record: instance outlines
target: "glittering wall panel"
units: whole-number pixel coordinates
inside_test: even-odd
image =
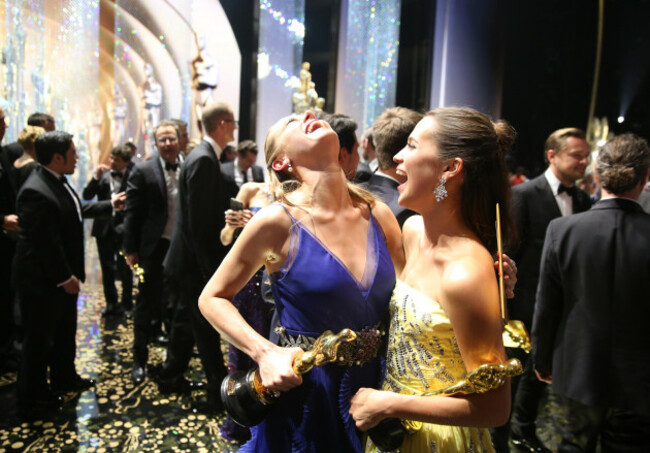
[[[361,130],[367,129],[384,109],[394,106],[396,90],[396,71],[398,56],[401,0],[342,0],[336,99],[335,111],[349,115],[356,120]]]
[[[297,76],[301,67],[304,41],[304,0],[260,0],[258,71],[257,135],[256,139],[261,147],[264,142],[268,129],[279,119],[290,114],[293,109],[292,98],[293,88],[299,84]],[[263,152],[257,159],[263,158]]]
[[[56,118],[57,128],[74,134],[79,157],[77,173],[70,179],[79,189],[84,183],[88,174],[88,164],[92,158],[89,142],[92,119],[91,107],[97,100],[99,0],[65,0],[57,2],[46,2],[42,0],[7,0],[0,3],[0,9],[4,11],[4,26],[0,35],[0,47],[2,51],[2,62],[0,102],[7,111],[10,124],[4,142],[14,141],[26,123],[27,116],[36,111],[46,111]]]

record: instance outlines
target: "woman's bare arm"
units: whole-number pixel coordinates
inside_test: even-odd
[[[486,363],[503,363],[506,358],[502,340],[502,328],[497,289],[490,259],[487,255],[478,260],[472,257],[451,263],[444,271],[442,293],[440,302],[452,323],[460,351],[468,371]],[[370,428],[386,417],[395,417],[445,425],[487,427],[499,426],[506,422],[510,411],[510,388],[508,379],[504,385],[487,393],[453,397],[422,397],[365,389],[360,390],[352,400],[351,412],[359,428],[364,430]]]
[[[292,358],[302,350],[298,348],[281,348],[273,344],[254,330],[243,318],[231,302],[236,294],[262,266],[266,265],[270,273],[278,269],[286,258],[291,221],[281,207],[269,207],[259,212],[249,223],[204,289],[199,299],[199,307],[204,317],[222,334],[225,339],[250,356],[259,365],[263,383],[266,387],[276,390],[287,390],[301,383],[302,379],[291,370]]]

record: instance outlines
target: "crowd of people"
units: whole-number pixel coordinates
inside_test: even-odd
[[[113,147],[106,162],[97,167],[82,192],[83,204],[64,176],[74,174],[77,157],[72,135],[55,130],[54,117],[32,114],[17,143],[5,146],[0,153],[0,182],[2,209],[2,366],[18,366],[18,405],[24,415],[44,414],[61,404],[60,392],[82,391],[95,385],[75,372],[76,299],[84,279],[83,219],[92,217],[106,302],[103,317],[133,317],[133,382],[138,385],[151,376],[162,393],[183,393],[203,385],[185,378],[195,344],[206,376],[207,403],[200,409],[215,416],[224,410],[218,389],[228,373],[259,367],[263,386],[281,394],[262,423],[249,429],[227,420],[220,435],[243,444],[240,451],[382,451],[363,433],[388,418],[398,418],[418,427],[405,437],[399,451],[506,451],[550,452],[537,436],[535,422],[540,401],[549,382],[569,415],[558,451],[592,451],[600,441],[602,451],[649,451],[650,411],[647,398],[650,364],[644,300],[648,293],[650,243],[646,185],[650,166],[648,142],[629,133],[615,138],[600,149],[593,177],[599,188],[588,194],[577,186],[590,166],[591,150],[580,128],[563,128],[552,133],[543,146],[548,169],[536,178],[510,177],[505,158],[516,138],[513,127],[469,108],[439,108],[424,114],[400,107],[388,108],[358,140],[355,120],[341,113],[310,112],[281,119],[269,130],[264,147],[266,170],[256,165],[258,147],[247,139],[232,147],[237,123],[231,107],[219,101],[203,107],[201,141],[191,146],[186,123],[176,119],[162,120],[152,132],[157,153],[135,164],[133,144]],[[292,364],[324,331],[357,331],[353,346],[343,349],[337,362],[297,375]],[[507,312],[533,333],[533,353],[505,348],[498,282],[496,204],[500,205]],[[459,382],[480,366],[502,364],[511,356],[525,364],[522,377],[503,379],[478,393],[430,396]],[[154,341],[166,344],[166,360],[158,371],[149,366],[148,344]],[[134,269],[145,270],[133,302]],[[23,346],[19,358],[10,350],[18,336]],[[221,337],[231,343],[227,361],[221,351]],[[14,317],[14,300],[19,302],[19,318]],[[120,296],[114,282],[122,281]]]

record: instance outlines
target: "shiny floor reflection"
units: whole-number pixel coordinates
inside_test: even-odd
[[[206,396],[204,390],[193,391],[191,395],[162,395],[153,381],[149,378],[136,387],[131,380],[132,353],[131,348],[133,338],[132,321],[122,318],[101,319],[101,310],[105,304],[100,284],[85,284],[78,301],[77,370],[83,378],[94,378],[97,382],[96,387],[79,395],[67,395],[66,402],[61,411],[46,419],[28,422],[21,419],[15,410],[15,373],[8,373],[0,377],[0,452],[10,451],[33,452],[37,451],[122,452],[151,451],[204,452],[212,451],[223,452],[236,451],[238,447],[219,437],[219,427],[225,416],[213,418],[194,409]],[[165,348],[157,345],[150,345],[150,364],[159,365],[164,360]],[[190,378],[197,380],[202,378],[200,360],[192,358]]]
[[[132,353],[131,349],[133,338],[132,321],[124,318],[102,319],[101,310],[105,305],[101,284],[94,282],[85,285],[78,301],[77,370],[85,378],[94,378],[97,382],[96,387],[79,395],[69,395],[62,410],[50,418],[28,422],[21,419],[15,410],[15,373],[0,375],[0,452],[72,452],[138,452],[142,451],[207,452],[235,452],[239,447],[220,437],[219,428],[225,417],[210,417],[194,409],[206,396],[204,390],[193,391],[191,395],[162,395],[153,381],[149,378],[136,387],[131,380]],[[547,447],[555,449],[559,440],[559,430],[566,418],[552,395],[548,395],[543,402],[538,419],[538,435]],[[164,361],[165,348],[157,345],[150,345],[150,364],[159,365]],[[189,379],[200,380],[203,376],[198,358],[192,358]]]

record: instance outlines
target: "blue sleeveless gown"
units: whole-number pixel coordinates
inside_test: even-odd
[[[287,334],[317,337],[326,330],[337,332],[348,327],[356,331],[374,326],[386,317],[390,298],[395,284],[395,271],[385,243],[383,232],[371,213],[368,231],[368,250],[365,273],[360,283],[336,257],[303,225],[292,216],[291,242],[289,256],[283,268],[272,276],[272,288],[281,324],[285,327]],[[301,452],[363,452],[360,436],[349,413],[350,399],[360,387],[379,387],[382,369],[380,356],[364,364],[349,367],[332,364],[314,368],[303,376],[303,384],[282,395],[273,407],[271,413],[262,423],[251,430],[252,439],[240,448],[239,452]]]

